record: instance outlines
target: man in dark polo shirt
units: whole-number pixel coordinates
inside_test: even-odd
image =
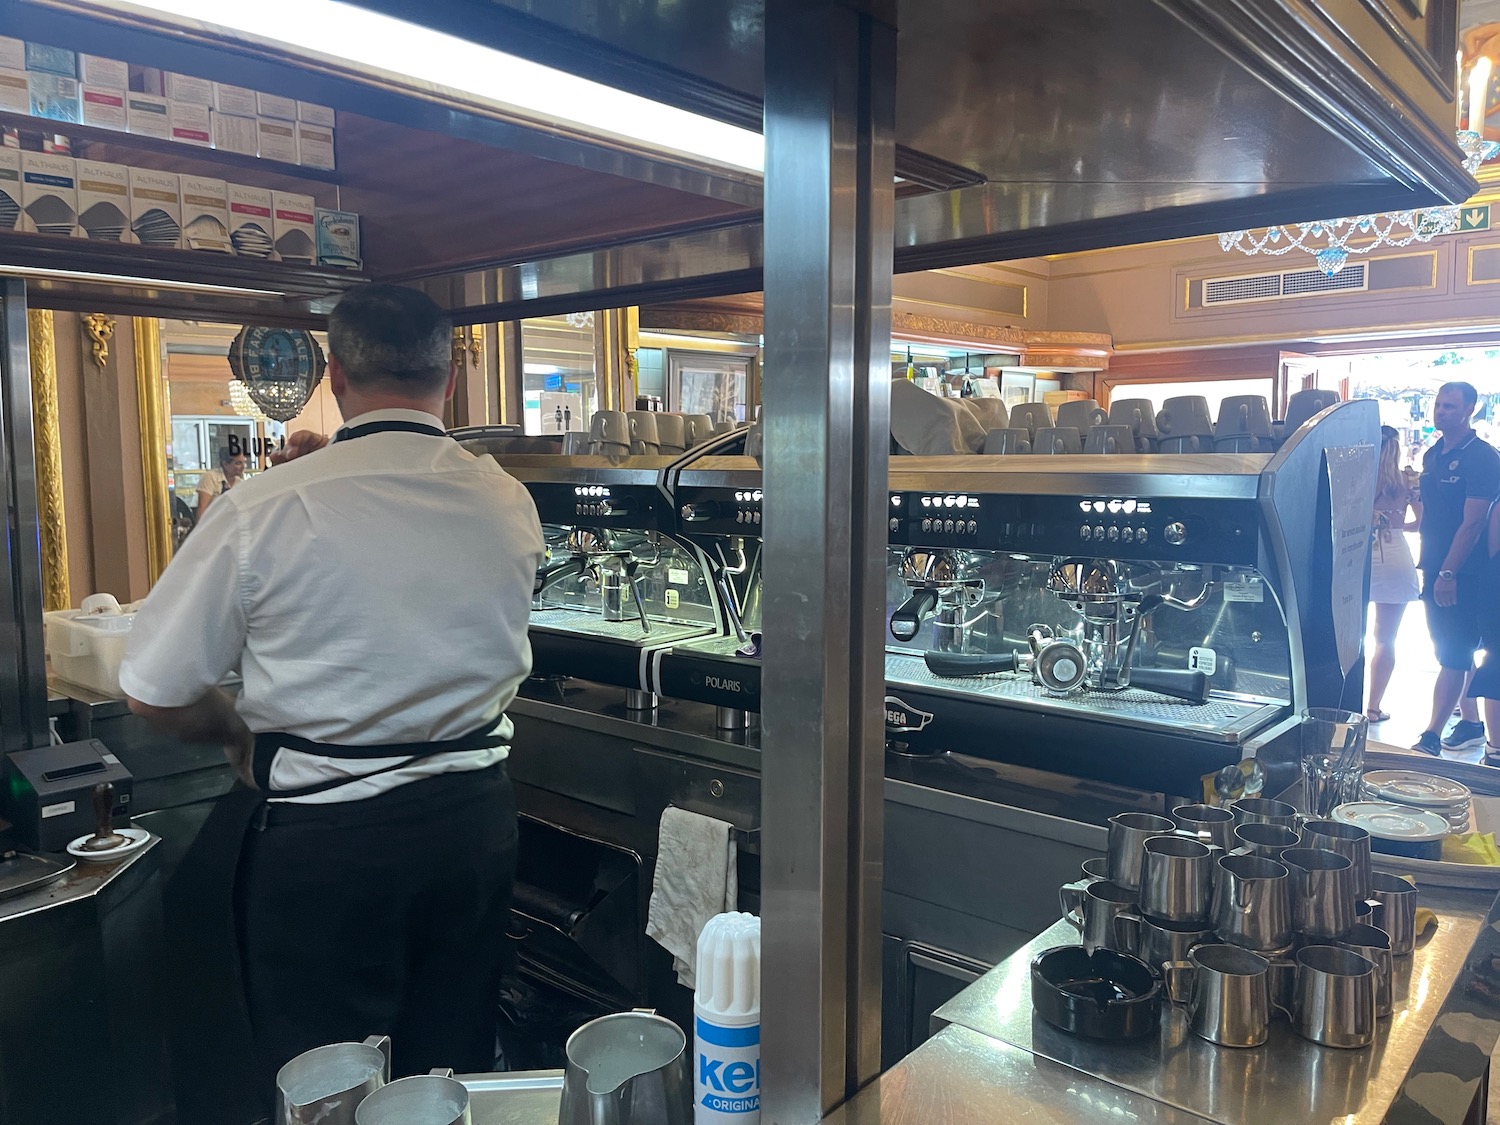
[[[1478,438],[1470,423],[1477,404],[1477,391],[1469,383],[1455,382],[1441,386],[1434,407],[1434,425],[1442,436],[1424,454],[1421,481],[1422,522],[1419,567],[1423,575],[1423,592],[1429,630],[1441,669],[1435,684],[1431,720],[1413,749],[1434,755],[1482,746],[1486,737],[1474,700],[1463,696],[1464,683],[1473,666],[1473,655],[1480,642],[1479,615],[1488,552],[1483,540],[1489,511],[1500,490],[1500,453]],[[1456,703],[1461,707],[1460,719],[1445,738],[1440,734]]]

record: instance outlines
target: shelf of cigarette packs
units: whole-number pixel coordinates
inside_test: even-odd
[[[328,277],[358,272],[358,218],[339,211],[339,179],[334,173],[126,133],[0,112],[0,128],[18,131],[23,149],[0,148],[0,233],[87,242],[90,247],[116,245],[133,250],[150,249],[169,263],[176,253],[198,258],[206,251]],[[323,211],[346,220],[340,228],[353,240],[349,250],[338,246],[320,267],[318,223]],[[76,257],[81,251],[37,246],[32,257]],[[293,285],[289,292],[327,292],[328,284]],[[29,149],[57,146],[58,137],[71,152],[34,152]],[[201,264],[181,267],[194,276],[202,273]],[[7,179],[19,190],[15,199],[6,191]],[[118,259],[123,265],[139,258],[139,254]],[[7,237],[7,252],[16,245]],[[118,260],[106,251],[105,261]]]

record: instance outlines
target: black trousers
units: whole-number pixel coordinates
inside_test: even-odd
[[[393,1041],[395,1075],[417,1074],[442,1065],[466,1073],[492,1069],[499,983],[504,964],[517,841],[516,809],[504,764],[483,771],[438,775],[366,800],[332,805],[268,805],[267,825],[247,833],[236,891],[245,988],[267,1094],[274,1090],[274,1072],[289,1059],[314,1046],[388,1033]]]

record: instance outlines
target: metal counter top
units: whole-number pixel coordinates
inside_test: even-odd
[[[1077,932],[1061,920],[942,1007],[934,1014],[934,1022],[962,1027],[1150,1099],[1226,1125],[1262,1125],[1266,1122],[1414,1125],[1463,1122],[1487,1072],[1489,1057],[1500,1034],[1500,907],[1489,894],[1425,888],[1420,902],[1438,913],[1438,925],[1409,957],[1396,960],[1394,1016],[1380,1021],[1375,1045],[1355,1051],[1320,1047],[1296,1035],[1284,1021],[1273,1021],[1269,1043],[1258,1049],[1219,1048],[1188,1032],[1184,1007],[1166,1006],[1158,1039],[1109,1045],[1065,1034],[1032,1014],[1029,967],[1034,955],[1053,946],[1077,943]]]
[[[161,842],[153,833],[144,846],[115,861],[98,862],[78,860],[73,868],[42,887],[0,902],[0,924],[63,907],[97,896],[106,888],[129,873],[137,875],[144,869],[137,867],[139,861],[154,851]],[[51,857],[65,860],[73,857],[62,855]]]
[[[997,1041],[966,1028],[951,1026],[938,1033],[844,1105],[823,1119],[823,1125],[992,1125],[996,1122],[1024,1122],[1028,1125],[1077,1125],[1081,1122],[1128,1122],[1132,1125],[1208,1125],[1202,1118]]]

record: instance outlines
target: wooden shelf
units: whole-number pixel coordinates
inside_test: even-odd
[[[240,180],[224,174],[230,168],[256,174],[244,181],[256,186],[279,188],[286,179],[336,185],[343,183],[338,173],[120,131],[0,111],[0,126],[19,129],[24,133],[65,135],[73,142],[73,156],[83,159],[118,162],[165,171],[186,171],[190,174]],[[139,153],[169,160],[133,161],[129,155]],[[279,182],[261,183],[262,177]]]

